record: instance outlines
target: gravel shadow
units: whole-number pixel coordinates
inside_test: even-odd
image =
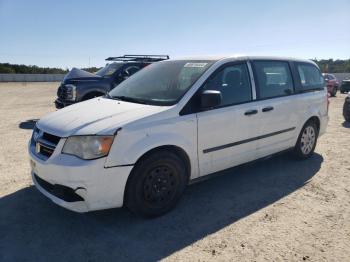
[[[304,186],[319,170],[323,159],[321,155],[315,154],[310,159],[303,161],[292,160],[288,154],[283,154],[269,159],[220,172],[220,176],[189,186],[184,196],[177,207],[170,213],[162,217],[154,219],[144,219],[136,217],[124,209],[117,209],[81,214],[71,212],[57,206],[44,197],[33,187],[24,188],[0,199],[0,261],[137,261],[153,261],[162,259],[227,226],[277,201]]]
[[[19,124],[19,128],[24,129],[32,129],[34,128],[36,123],[39,119],[32,119],[24,121]]]

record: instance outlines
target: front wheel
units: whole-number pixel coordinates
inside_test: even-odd
[[[162,150],[151,154],[140,160],[134,168],[127,183],[125,199],[125,204],[130,211],[139,215],[147,217],[154,217],[162,215],[171,210],[176,204],[180,198],[188,182],[186,170],[184,161],[178,156],[172,152]]]
[[[305,159],[310,157],[314,152],[314,150],[316,146],[318,135],[318,130],[317,126],[314,121],[310,121],[305,124],[300,133],[296,144],[294,149],[294,153],[297,158],[301,159]]]

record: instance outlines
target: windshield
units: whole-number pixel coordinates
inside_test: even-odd
[[[109,96],[112,98],[120,99],[128,101],[144,103],[155,105],[160,105],[169,106],[177,103],[193,84],[215,61],[211,61],[205,60],[201,61],[195,60],[175,60],[173,61],[168,61],[158,62],[150,65],[141,70],[131,77],[126,80],[110,91]]]
[[[108,64],[104,67],[97,71],[95,74],[101,76],[101,77],[105,77],[110,76],[120,68],[123,64],[121,63],[111,63],[113,64]]]

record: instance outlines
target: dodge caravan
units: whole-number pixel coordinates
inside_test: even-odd
[[[264,57],[234,57],[166,60],[149,65],[118,85],[105,96],[79,103],[49,114],[38,121],[29,144],[29,149],[32,179],[37,189],[57,204],[74,211],[81,212],[125,206],[135,213],[145,216],[157,216],[166,213],[175,206],[189,183],[209,174],[290,149],[297,158],[306,159],[313,154],[318,137],[324,133],[328,120],[328,101],[327,90],[320,70],[313,61],[286,58]]]

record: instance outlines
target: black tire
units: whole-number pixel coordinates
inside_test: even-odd
[[[350,122],[350,102],[345,101],[343,107],[343,114],[345,121]]]
[[[160,150],[162,151],[157,151],[143,158],[137,163],[132,171],[127,183],[125,197],[125,205],[133,213],[146,217],[154,217],[163,215],[172,209],[177,203],[184,191],[188,182],[188,175],[186,171],[186,167],[184,161],[174,153],[166,150]]]
[[[318,128],[315,122],[311,120],[310,119],[303,127],[298,137],[298,139],[293,151],[294,154],[296,158],[301,159],[306,159],[310,157],[314,152],[314,150],[316,146],[319,132]],[[310,129],[313,130],[314,135],[314,139],[312,145],[311,143],[312,139],[306,134]]]
[[[331,94],[332,97],[335,97],[337,92],[337,88],[335,87],[334,87]]]

